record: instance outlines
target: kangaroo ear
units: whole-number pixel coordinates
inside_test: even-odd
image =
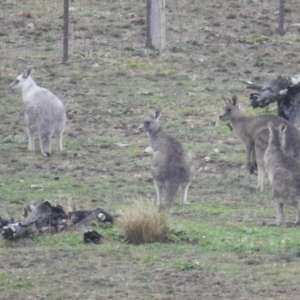
[[[280,123],[278,130],[279,128],[280,133],[284,134],[287,128],[287,125],[283,123],[281,125]]]
[[[33,68],[30,68],[26,70],[23,74],[23,78],[25,78],[25,79],[32,74],[30,73],[33,73]]]
[[[237,106],[238,103],[237,96],[235,95],[232,96],[232,101],[233,105]]]
[[[270,132],[272,132],[274,127],[271,121],[270,120],[267,124],[267,126]]]
[[[223,95],[222,94],[221,98],[225,104],[226,105],[230,103],[229,99],[227,98]]]
[[[158,120],[161,116],[161,111],[160,110],[156,110],[155,113],[155,119]]]
[[[157,120],[159,119],[161,115],[161,111],[157,109],[152,109],[154,108],[150,109],[149,114],[150,116]]]

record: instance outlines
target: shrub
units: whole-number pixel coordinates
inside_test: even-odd
[[[124,233],[125,238],[125,242],[136,245],[147,243],[162,242],[167,242],[167,235],[170,230],[170,214],[168,210],[159,210],[157,206],[153,202],[147,201],[141,200],[143,201],[135,201],[133,205],[125,209],[122,213],[119,219],[119,223]]]

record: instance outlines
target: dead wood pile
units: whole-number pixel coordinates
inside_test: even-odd
[[[26,206],[23,210],[23,219],[15,222],[13,218],[6,220],[0,217],[0,228],[3,238],[7,240],[14,240],[46,232],[51,233],[56,233],[62,231],[74,230],[75,229],[83,232],[83,241],[86,243],[94,243],[98,244],[103,236],[96,231],[88,228],[95,223],[113,223],[114,219],[112,215],[107,211],[101,208],[99,208],[92,210],[79,210],[66,213],[61,205],[53,205],[48,201],[46,200],[35,207],[30,205]]]

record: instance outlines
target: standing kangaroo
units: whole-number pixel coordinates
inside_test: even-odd
[[[284,204],[295,206],[297,209],[297,216],[295,224],[300,224],[300,162],[297,160],[287,155],[283,150],[286,145],[286,133],[288,128],[285,123],[281,123],[279,126],[275,126],[270,122],[268,122],[269,138],[268,146],[265,152],[264,159],[266,169],[269,179],[272,184],[273,198],[276,201],[277,207],[278,226],[285,224],[283,209]]]
[[[182,205],[187,204],[188,190],[195,172],[191,155],[184,150],[182,144],[174,137],[167,133],[160,127],[159,120],[161,113],[160,111],[152,109],[149,114],[143,119],[142,123],[139,127],[139,132],[147,132],[150,139],[151,146],[153,150],[153,158],[151,168],[153,178],[157,193],[157,201],[159,206],[164,207],[173,205],[174,199],[179,188],[181,185],[182,191],[182,198],[181,203]],[[163,191],[165,195],[163,198]]]
[[[39,136],[41,151],[44,156],[51,156],[51,139],[54,133],[56,133],[58,137],[58,147],[61,152],[63,149],[63,134],[66,123],[66,112],[63,104],[50,90],[37,86],[36,84],[31,76],[32,69],[29,69],[19,76],[16,79],[10,86],[12,89],[16,89],[20,88],[22,91],[23,100],[25,107],[25,112],[24,114],[26,127],[29,139],[28,149],[31,151],[35,151],[34,137],[36,133]]]
[[[229,122],[235,133],[245,145],[246,151],[246,165],[251,174],[253,173],[257,163],[258,177],[258,181],[257,190],[264,191],[264,185],[265,172],[264,161],[264,154],[268,145],[269,135],[269,131],[267,128],[267,124],[269,121],[276,125],[283,123],[287,126],[285,150],[287,155],[299,160],[300,150],[300,142],[298,132],[295,126],[278,116],[267,114],[256,116],[247,116],[241,112],[240,108],[239,108],[236,96],[232,96],[232,100],[228,99],[223,99],[225,102],[223,113],[219,116],[220,120]]]

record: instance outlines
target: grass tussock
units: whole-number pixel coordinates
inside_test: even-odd
[[[124,233],[126,243],[137,245],[148,243],[161,242],[167,242],[167,236],[170,230],[170,214],[168,210],[159,210],[157,206],[153,202],[147,201],[141,200],[143,201],[135,201],[135,203],[123,211],[119,220],[120,226]]]

